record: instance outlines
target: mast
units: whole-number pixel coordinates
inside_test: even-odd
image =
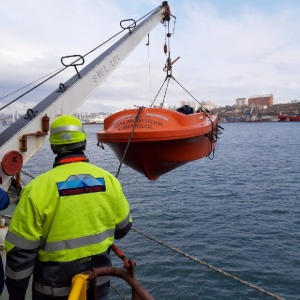
[[[28,110],[26,114],[0,134],[0,158],[1,162],[0,171],[0,183],[4,190],[8,190],[11,177],[18,174],[23,166],[48,139],[49,125],[56,117],[65,114],[71,114],[80,106],[85,102],[89,95],[99,87],[125,59],[138,45],[146,35],[156,27],[162,21],[169,20],[170,16],[170,9],[166,0],[137,26],[129,30],[129,32],[91,62],[75,75],[63,84],[60,84],[58,89],[53,92],[39,103],[32,109]]]

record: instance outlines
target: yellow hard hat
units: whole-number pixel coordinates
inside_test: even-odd
[[[62,115],[53,121],[50,127],[50,141],[51,147],[54,152],[65,152],[73,150],[82,147],[86,145],[86,134],[83,128],[81,121],[77,118],[73,116],[69,115]]]

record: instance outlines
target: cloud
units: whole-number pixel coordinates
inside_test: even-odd
[[[173,66],[172,74],[177,81],[171,80],[167,92],[166,100],[169,104],[178,105],[180,100],[191,100],[191,95],[199,101],[211,101],[219,105],[234,104],[236,98],[268,93],[273,93],[275,102],[287,102],[298,98],[300,74],[299,59],[300,42],[298,36],[300,22],[297,17],[300,12],[300,3],[289,0],[243,2],[231,0],[224,2],[218,0],[204,1],[175,1],[169,1],[172,14],[176,16],[175,30],[170,39],[170,48],[172,61],[181,56]],[[111,1],[79,0],[74,1],[44,0],[33,0],[26,2],[19,0],[3,1],[0,13],[1,20],[0,35],[3,42],[0,51],[0,98],[61,67],[61,56],[76,54],[84,55],[121,30],[119,26],[120,20],[131,18],[138,19],[162,3],[158,1],[132,1],[128,4],[120,0]],[[154,99],[166,78],[166,74],[163,69],[167,58],[163,52],[167,27],[160,24],[150,33],[149,45],[147,36],[120,66],[114,72],[87,100],[89,109],[100,104],[121,108],[136,105],[148,105]],[[74,75],[74,69],[70,69],[67,73],[37,91],[33,96],[24,99],[31,104],[51,93],[59,84]],[[175,18],[170,21],[170,32],[173,33]],[[13,97],[8,97],[0,100],[1,104],[7,103]],[[158,101],[163,101],[165,88],[161,92]],[[23,107],[25,103],[18,101],[13,105]]]
[[[299,9],[294,7],[276,11],[272,14],[249,7],[241,7],[238,14],[224,17],[218,13],[216,6],[209,4],[194,3],[193,8],[186,6],[185,14],[188,16],[184,25],[184,31],[179,33],[183,36],[179,37],[180,43],[193,45],[190,47],[186,47],[183,56],[194,58],[193,71],[189,73],[196,78],[190,82],[201,81],[205,77],[205,83],[201,88],[205,97],[210,99],[212,94],[215,98],[215,102],[219,103],[223,102],[233,103],[235,98],[268,92],[276,95],[289,101],[298,96],[290,82],[295,80],[295,76],[299,79],[298,68],[292,66],[298,66],[299,43],[295,43],[295,36],[291,35],[290,31],[295,31],[295,27],[299,27],[299,21],[296,26],[293,21]],[[279,65],[285,70],[292,69],[292,73],[279,71]],[[283,81],[287,82],[285,88],[281,87]],[[207,94],[212,92],[211,87],[215,87],[215,93]],[[235,94],[239,89],[241,94]]]

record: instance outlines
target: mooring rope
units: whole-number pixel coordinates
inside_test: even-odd
[[[229,273],[206,262],[188,254],[181,250],[164,242],[161,241],[150,235],[149,235],[142,231],[133,227],[132,226],[131,230],[165,247],[179,254],[208,268],[225,276],[243,284],[262,293],[271,297],[278,300],[286,300],[282,297],[268,291],[240,278]],[[135,123],[132,130],[131,135],[126,148],[123,159],[125,158],[130,142],[131,138],[133,134],[136,123],[139,117],[141,111],[143,107],[140,107],[137,115],[136,116]],[[36,178],[25,171],[20,171],[24,174],[32,178]],[[117,290],[116,288],[113,288],[118,295],[123,299],[126,300]],[[4,215],[0,215],[2,217],[11,218],[11,217]],[[119,172],[122,163],[121,162],[118,172]]]
[[[127,299],[123,296],[125,295],[122,295],[114,285],[110,284],[110,288],[112,288],[116,294],[121,298],[119,299],[125,300]]]
[[[259,287],[246,281],[235,276],[223,270],[213,266],[204,261],[197,258],[186,253],[181,250],[170,245],[157,239],[154,237],[149,235],[142,231],[132,227],[131,230],[165,247],[192,260],[217,272],[223,275],[241,283],[249,287],[276,299],[279,300],[283,300],[285,299],[277,295]]]

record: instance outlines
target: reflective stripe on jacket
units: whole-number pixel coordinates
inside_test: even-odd
[[[131,225],[130,207],[123,193],[121,185],[117,179],[107,171],[86,162],[78,162],[59,165],[31,181],[22,191],[19,203],[16,208],[11,221],[5,243],[7,259],[6,275],[10,281],[28,279],[33,271],[35,281],[45,286],[50,286],[46,293],[53,288],[63,288],[70,285],[73,276],[92,267],[107,266],[111,264],[108,252],[116,234]]]

